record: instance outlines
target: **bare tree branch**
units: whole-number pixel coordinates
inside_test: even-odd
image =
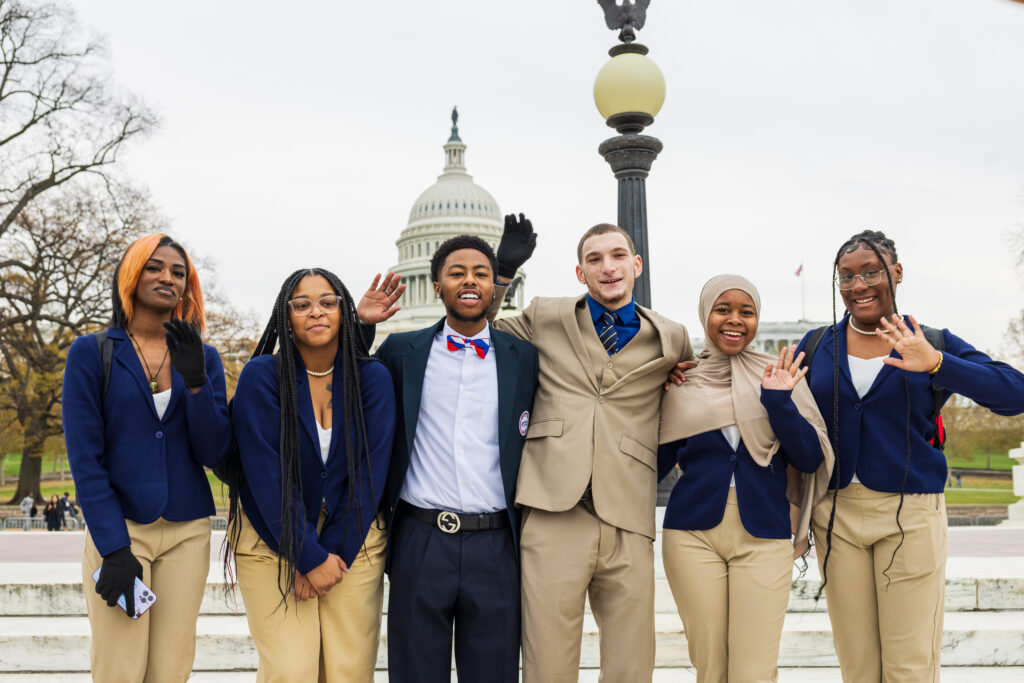
[[[102,43],[86,33],[77,23],[73,13],[64,3],[0,0],[0,237],[13,227],[17,216],[42,194],[73,180],[94,177],[106,179],[123,143],[152,129],[156,119],[144,105],[109,85],[109,73]]]

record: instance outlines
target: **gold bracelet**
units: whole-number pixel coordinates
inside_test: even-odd
[[[934,368],[933,368],[927,373],[931,376],[933,376],[938,372],[942,365],[944,356],[943,352],[939,351],[940,357],[939,361]]]

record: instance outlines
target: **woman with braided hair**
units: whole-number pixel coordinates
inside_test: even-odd
[[[251,359],[240,375],[232,409],[242,471],[237,487],[232,487],[232,524],[229,534],[250,630],[259,654],[258,681],[372,682],[380,629],[386,535],[377,512],[387,475],[395,423],[394,391],[389,372],[381,363],[368,358],[352,298],[338,277],[324,269],[297,270],[283,284],[268,323]]]
[[[62,399],[62,415],[69,462],[88,529],[82,558],[83,582],[92,635],[91,664],[93,680],[116,683],[188,680],[194,658],[196,624],[209,570],[211,517],[216,511],[204,467],[218,467],[228,452],[231,442],[224,373],[218,352],[200,339],[205,323],[202,291],[194,264],[182,246],[166,235],[151,233],[131,243],[118,265],[112,283],[113,318],[107,330],[77,338],[67,353]],[[152,590],[135,599],[136,578]],[[125,615],[143,612],[135,621]],[[123,595],[124,611],[116,606]]]
[[[809,351],[809,386],[826,421],[836,460],[828,496],[813,509],[812,530],[843,680],[858,683],[939,681],[944,598],[947,526],[943,492],[947,469],[945,457],[937,443],[936,409],[953,393],[961,394],[1002,416],[1024,413],[1024,374],[987,356],[947,330],[924,329],[912,316],[899,317],[894,293],[905,275],[893,242],[880,231],[862,231],[843,243],[834,260],[834,279],[847,313],[830,327],[807,333],[796,351]]]

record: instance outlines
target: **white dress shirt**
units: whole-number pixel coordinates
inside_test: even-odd
[[[414,506],[465,513],[495,512],[506,508],[499,456],[498,429],[498,391],[495,349],[491,346],[483,359],[479,358],[475,347],[467,343],[464,349],[448,351],[447,335],[458,335],[446,322],[432,343],[425,372],[419,413],[410,461],[400,497]],[[486,327],[471,338],[490,340],[490,327]]]

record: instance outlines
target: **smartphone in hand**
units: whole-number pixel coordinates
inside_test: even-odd
[[[134,584],[135,606],[136,613],[129,616],[133,619],[137,619],[153,605],[156,599],[155,594],[137,577]],[[118,597],[117,604],[127,615],[126,602],[123,594]],[[92,576],[94,582],[98,581],[102,568],[102,566],[96,570]]]

